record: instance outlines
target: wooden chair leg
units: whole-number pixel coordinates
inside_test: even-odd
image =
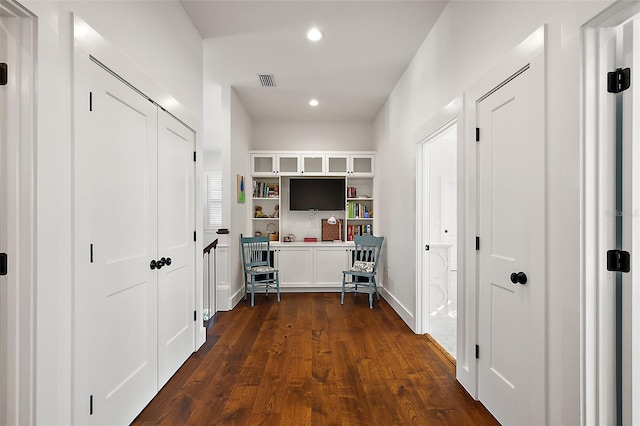
[[[247,273],[245,272],[243,272],[244,278],[244,299],[246,302],[247,298],[248,285],[247,282]]]
[[[251,307],[255,306],[254,305],[255,291],[255,277],[252,276],[252,281],[251,298]]]

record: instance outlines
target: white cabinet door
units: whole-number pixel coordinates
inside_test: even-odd
[[[346,175],[356,177],[373,177],[374,173],[374,154],[326,154],[326,175]]]
[[[320,153],[318,154],[305,154],[301,156],[301,160],[302,166],[301,174],[308,175],[316,175],[316,176],[325,174],[325,155]]]
[[[251,166],[251,172],[253,176],[272,176],[277,174],[277,156],[274,152],[273,154],[250,154]]]
[[[313,284],[317,287],[341,287],[342,283],[342,272],[349,268],[349,254],[350,250],[346,247],[315,247],[314,265],[315,275]]]
[[[195,229],[194,194],[195,163],[193,159],[195,136],[193,132],[163,111],[159,111],[158,152],[158,259],[166,259],[167,264],[158,270],[158,388],[159,390],[178,369],[194,350],[194,329],[195,289],[194,285],[195,245],[193,234]]]
[[[374,174],[374,154],[359,154],[357,155],[351,155],[349,158],[349,173],[351,176],[366,177],[372,177]]]
[[[349,171],[349,155],[341,154],[326,154],[326,167],[325,171],[326,175],[335,175],[342,176],[346,175]]]
[[[292,176],[300,174],[301,170],[300,161],[301,163],[300,156],[296,154],[278,154],[276,164],[275,174],[283,176]]]
[[[311,287],[313,284],[313,247],[280,247],[276,249],[276,263],[277,267],[280,271],[280,283],[281,287]]]
[[[88,423],[90,397],[94,408],[91,424],[129,424],[157,392],[157,271],[150,269],[149,262],[157,256],[157,108],[151,103],[87,58],[83,76],[91,92],[92,106],[76,116],[74,212],[77,257],[76,266],[75,304],[77,311],[75,356],[76,424]],[[77,95],[89,99],[86,92]]]

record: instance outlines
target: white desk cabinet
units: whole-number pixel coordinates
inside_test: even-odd
[[[341,287],[342,281],[342,271],[349,267],[349,254],[352,249],[343,246],[337,247],[315,246],[314,265],[315,274],[314,279],[314,286],[319,287]]]
[[[280,287],[309,287],[313,286],[313,247],[309,246],[287,247],[278,246],[275,250],[276,255],[275,258],[276,266],[280,271]]]

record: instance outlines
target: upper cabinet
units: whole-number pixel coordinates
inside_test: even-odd
[[[326,154],[326,175],[346,175],[356,177],[372,177],[374,174],[374,154],[339,154]]]
[[[310,175],[325,175],[325,154],[321,153],[306,153],[301,155],[301,159],[302,167],[301,174]]]
[[[371,153],[319,152],[302,152],[298,153],[276,152],[256,152],[251,154],[251,170],[253,176],[297,176],[301,175],[318,176],[328,175],[333,176],[368,177],[374,177],[374,162],[375,154]]]
[[[260,153],[251,154],[251,171],[253,176],[278,176],[297,175],[301,173],[300,162],[300,155],[296,154]]]

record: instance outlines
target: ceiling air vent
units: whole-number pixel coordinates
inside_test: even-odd
[[[273,74],[258,74],[259,79],[262,87],[276,87],[275,80],[274,82]]]

